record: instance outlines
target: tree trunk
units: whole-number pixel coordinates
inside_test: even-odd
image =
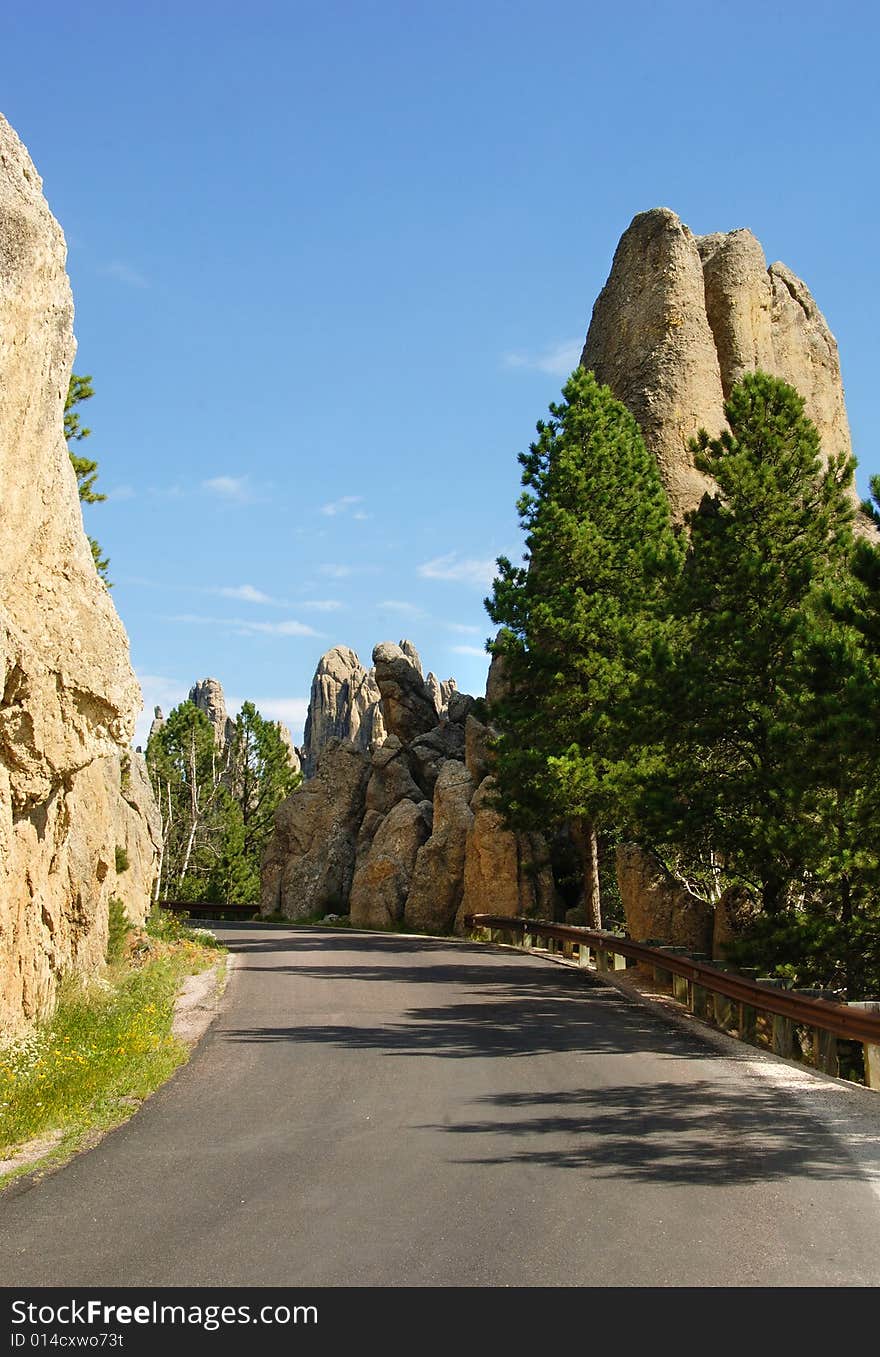
[[[579,818],[571,822],[571,833],[581,861],[584,891],[584,904],[587,926],[592,929],[601,929],[602,925],[597,833],[594,823],[584,818]]]

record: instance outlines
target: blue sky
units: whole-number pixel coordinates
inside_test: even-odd
[[[324,649],[345,642],[367,662],[376,641],[412,637],[428,668],[481,692],[490,624],[481,606],[496,555],[519,553],[517,456],[575,361],[618,237],[638,210],[669,205],[698,233],[750,226],[766,249],[807,281],[838,338],[862,490],[880,467],[876,392],[878,299],[876,58],[880,12],[872,3],[631,3],[624,7],[558,0],[337,3],[34,3],[5,13],[0,106],[30,150],[69,242],[80,372],[92,373],[96,394],[86,411],[107,503],[87,511],[87,526],[109,553],[115,594],[148,706],[177,702],[197,677],[219,677],[233,702],[251,698],[300,734],[312,671]]]

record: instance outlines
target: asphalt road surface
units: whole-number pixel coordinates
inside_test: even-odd
[[[628,998],[603,980],[515,951],[403,936],[231,928],[222,930],[237,958],[219,1016],[188,1064],[127,1123],[63,1169],[24,1191],[0,1197],[0,1277],[9,1285],[659,1286],[880,1285],[880,1194],[870,1161],[880,1127],[880,1098],[740,1051],[732,1055]]]

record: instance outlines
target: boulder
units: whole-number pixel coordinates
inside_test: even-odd
[[[443,723],[415,739],[407,747],[407,755],[414,778],[425,796],[432,797],[438,776],[445,763],[450,760],[463,762],[465,750],[465,732],[459,724]]]
[[[444,764],[437,779],[433,799],[433,832],[418,852],[404,914],[406,924],[416,930],[437,933],[449,932],[454,922],[462,900],[465,855],[468,835],[473,819],[469,804],[474,789],[472,779],[463,764],[451,759]]]
[[[357,749],[366,750],[385,739],[385,730],[380,705],[380,695],[373,672],[365,669],[354,651],[346,646],[337,646],[325,653],[320,659],[313,678],[301,754],[303,774],[308,778],[314,774],[320,753],[331,740],[338,739],[353,744]]]
[[[467,836],[462,900],[456,917],[456,932],[465,932],[464,917],[476,913],[486,913],[512,917],[554,918],[556,894],[547,846],[541,835],[510,830],[495,805],[496,785],[492,776],[483,779],[473,796],[470,806],[473,818]]]
[[[430,834],[431,826],[423,808],[429,803],[418,804],[405,798],[389,811],[374,834],[370,848],[363,861],[358,864],[351,890],[350,903],[351,923],[356,926],[370,928],[386,928],[403,917],[405,904],[418,852]]]
[[[373,652],[376,682],[381,696],[381,706],[385,729],[406,744],[430,730],[437,724],[437,713],[433,699],[418,668],[413,663],[409,655],[399,646],[386,642],[376,646]]]
[[[124,800],[120,768],[129,748],[142,697],[130,663],[128,640],[109,592],[97,573],[83,525],[76,480],[63,433],[63,411],[75,349],[72,299],[65,269],[66,250],[62,232],[46,204],[39,175],[12,127],[0,116],[0,620],[0,1028],[11,1031],[52,1008],[58,975],[68,971],[90,972],[103,963],[110,897],[123,889],[130,919],[141,923],[147,911],[155,863],[150,814]],[[121,835],[135,864],[125,884],[117,882],[114,863]]]
[[[366,794],[366,809],[384,816],[401,801],[406,800],[417,803],[424,800],[425,794],[413,778],[405,747],[396,736],[390,735],[385,743],[373,752],[371,760],[372,771]]]
[[[711,904],[696,895],[670,872],[654,853],[634,843],[619,845],[616,854],[617,878],[629,936],[635,941],[662,940],[666,945],[681,946],[693,952],[711,955],[712,947],[714,910]]]
[[[274,833],[266,847],[261,866],[261,913],[266,914],[280,913],[293,920],[324,915],[328,911],[346,912],[354,872],[359,832],[364,816],[365,794],[371,770],[369,755],[347,742],[332,739],[320,754],[316,772],[275,810]]]

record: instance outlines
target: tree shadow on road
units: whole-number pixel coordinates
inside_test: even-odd
[[[478,1142],[487,1138],[486,1151],[453,1162],[532,1165],[589,1172],[591,1176],[620,1178],[634,1182],[688,1183],[714,1187],[778,1181],[790,1178],[859,1179],[866,1175],[842,1145],[803,1104],[778,1085],[737,1079],[639,1083],[538,1093],[497,1094],[477,1101],[498,1110],[500,1116],[427,1128]]]

